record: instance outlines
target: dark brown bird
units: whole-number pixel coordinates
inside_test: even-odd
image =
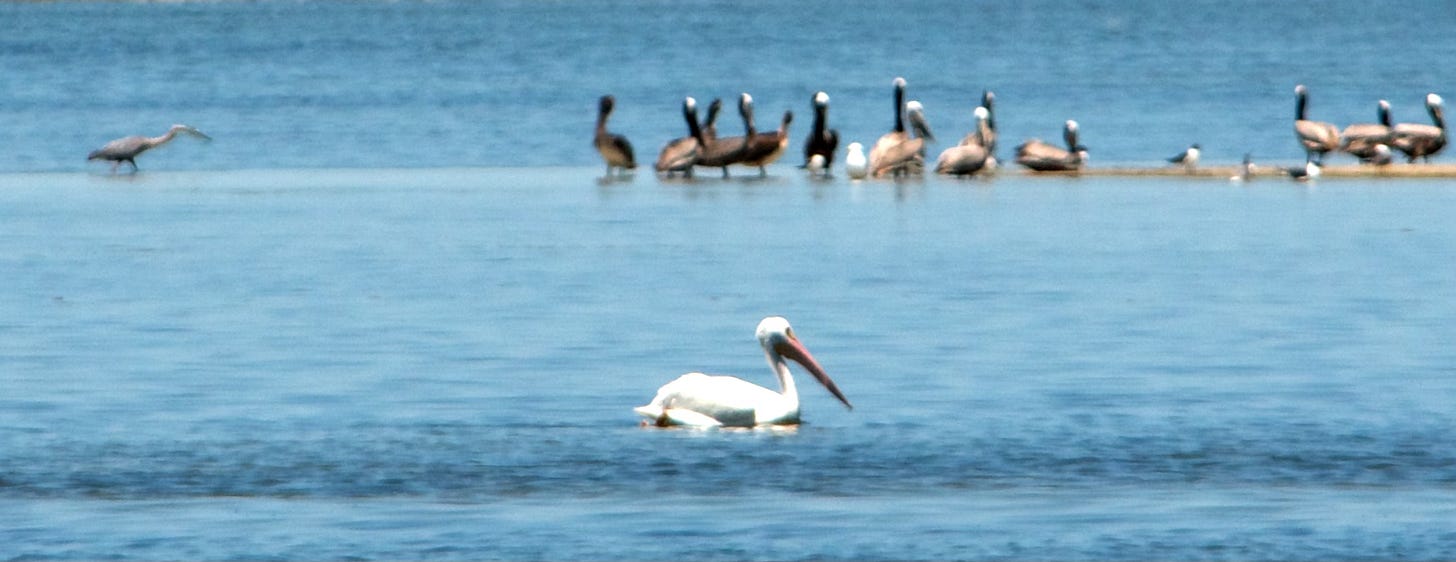
[[[817,171],[821,169],[826,176],[830,174],[839,140],[838,130],[827,128],[827,116],[829,97],[825,92],[820,91],[815,94],[812,101],[814,108],[814,120],[810,134],[805,144],[805,160],[802,167]]]
[[[753,132],[750,120],[751,108],[751,97],[745,93],[740,95],[739,112],[744,120],[746,135],[740,136],[717,138],[715,122],[720,104],[719,100],[715,100],[709,109],[708,124],[704,129],[707,145],[705,150],[701,151],[697,164],[700,166],[721,168],[723,177],[729,178],[728,166],[742,162],[748,147],[750,136]]]
[[[751,96],[745,95],[747,106],[747,112],[745,118],[747,122],[749,142],[741,163],[750,166],[757,166],[760,171],[760,177],[766,177],[766,171],[765,166],[775,161],[782,155],[788,144],[788,129],[793,117],[792,111],[786,111],[777,131],[762,133],[757,132],[754,122]]]
[[[605,95],[600,98],[599,105],[599,111],[594,140],[594,145],[607,165],[606,176],[611,177],[614,169],[620,170],[624,175],[627,170],[635,169],[636,164],[631,144],[624,136],[612,133],[607,130],[607,123],[615,104],[613,96]]]
[[[1428,162],[1430,157],[1443,149],[1447,140],[1442,97],[1431,92],[1426,99],[1426,106],[1435,125],[1401,123],[1392,127],[1392,147],[1405,153],[1409,162],[1413,162],[1418,158]]]
[[[670,176],[675,172],[680,172],[688,177],[692,176],[693,168],[699,158],[702,148],[706,143],[702,130],[698,122],[696,102],[694,98],[688,96],[683,102],[683,114],[689,130],[689,135],[669,142],[663,149],[656,164],[656,170]]]

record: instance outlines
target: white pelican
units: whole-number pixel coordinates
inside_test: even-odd
[[[603,95],[599,101],[599,111],[594,138],[594,145],[607,165],[607,177],[611,177],[614,169],[618,169],[623,173],[635,168],[636,164],[631,144],[624,136],[609,132],[607,128],[607,122],[614,108],[615,102],[614,97],[610,95]]]
[[[780,384],[780,393],[732,376],[712,376],[697,372],[685,374],[660,388],[652,402],[633,409],[657,426],[740,427],[798,424],[800,420],[800,403],[795,383],[785,359],[796,361],[847,407],[853,407],[797,338],[786,319],[774,316],[763,319],[757,327],[757,337]]]

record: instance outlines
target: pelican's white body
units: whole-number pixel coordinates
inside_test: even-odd
[[[732,376],[717,376],[694,372],[683,375],[661,387],[651,402],[633,410],[657,426],[734,427],[797,424],[800,420],[800,399],[784,353],[801,364],[847,406],[848,402],[799,343],[787,321],[780,317],[768,317],[758,325],[757,336],[780,386],[781,391],[775,391]]]
[[[714,376],[696,372],[685,374],[661,387],[651,403],[634,409],[639,414],[661,425],[708,427],[728,426],[733,427],[749,427],[761,425],[793,424],[799,422],[799,400],[791,377],[780,376],[781,382],[787,381],[786,390],[780,393],[733,376]]]

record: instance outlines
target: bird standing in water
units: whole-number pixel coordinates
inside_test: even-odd
[[[812,101],[814,106],[814,119],[811,132],[805,144],[805,160],[804,167],[817,172],[822,171],[826,176],[830,174],[838,144],[839,139],[837,130],[827,127],[827,116],[829,97],[825,92],[820,91],[815,94]],[[815,160],[816,155],[820,160]]]
[[[100,148],[88,154],[87,160],[105,160],[113,162],[111,169],[114,173],[122,162],[129,163],[133,172],[138,170],[135,158],[143,152],[170,142],[180,133],[191,135],[206,141],[211,141],[211,137],[192,127],[181,124],[175,124],[163,135],[156,137],[132,136],[122,138],[111,141]]]
[[[1176,155],[1167,159],[1170,163],[1183,166],[1188,173],[1193,173],[1196,169],[1201,153],[1201,148],[1199,144],[1195,143],[1188,148]]]
[[[631,144],[624,136],[608,132],[606,125],[615,104],[614,96],[605,95],[600,98],[599,105],[599,111],[594,140],[594,144],[607,166],[606,176],[610,178],[615,168],[625,174],[627,170],[635,169],[636,164]]]

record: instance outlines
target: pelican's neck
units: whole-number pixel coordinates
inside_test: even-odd
[[[744,104],[740,109],[741,116],[744,122],[745,128],[745,136],[752,139],[756,134],[756,129],[754,121],[753,111],[751,105]]]
[[[689,129],[690,136],[702,145],[706,145],[706,137],[702,129],[699,125],[697,118],[696,108],[684,108],[684,116]]]
[[[1302,91],[1297,93],[1296,116],[1296,120],[1305,120],[1307,100],[1306,94]]]
[[[796,408],[799,400],[796,385],[786,361],[782,356],[770,347],[766,347],[765,351],[769,365],[774,372],[779,381],[781,389],[781,395]]]
[[[894,132],[905,132],[904,119],[905,106],[904,99],[904,92],[903,88],[897,86],[894,93],[895,113],[895,119]]]

